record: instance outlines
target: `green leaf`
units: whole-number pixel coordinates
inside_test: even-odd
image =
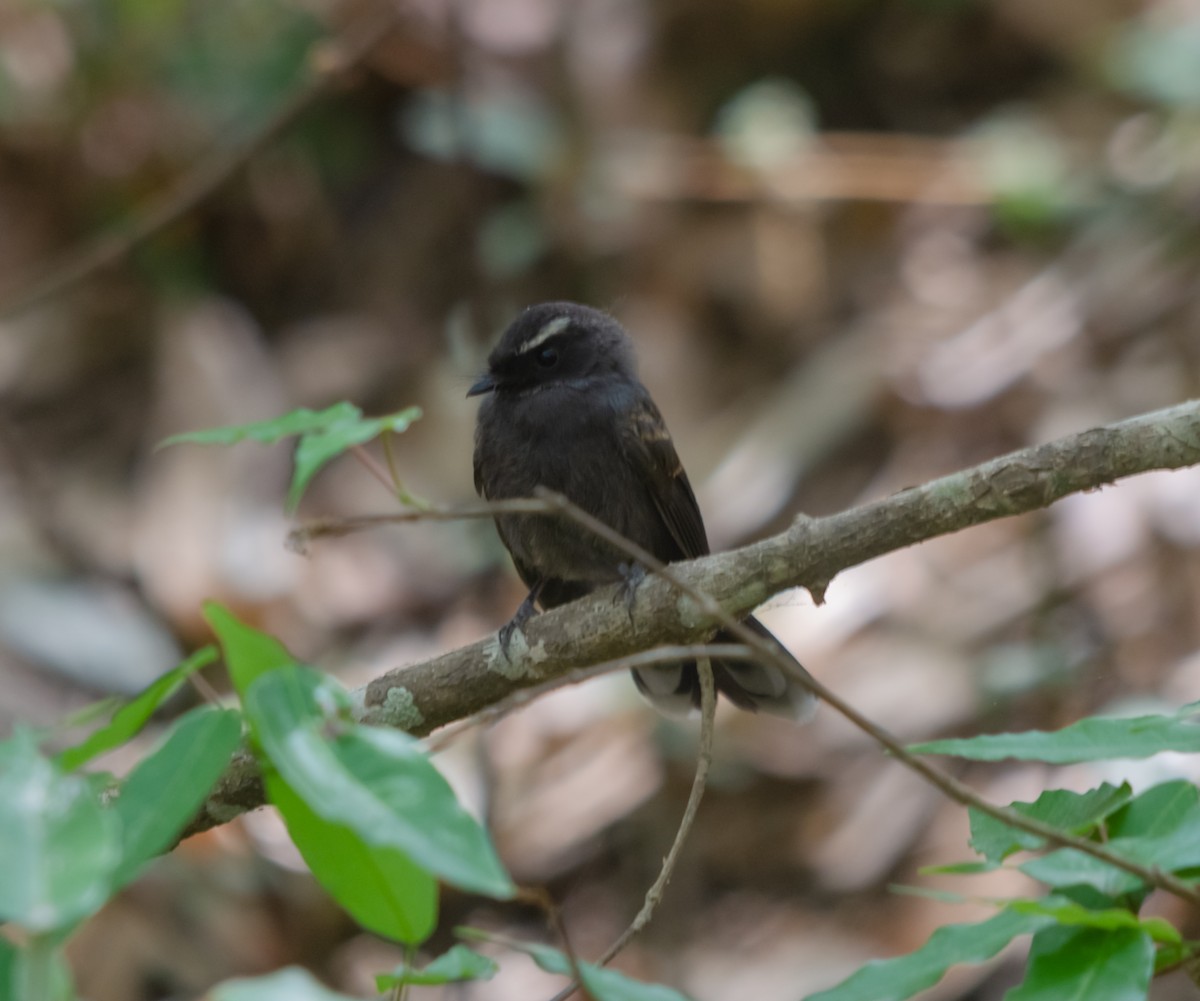
[[[228,981],[212,989],[208,995],[211,1001],[358,1001],[353,998],[330,990],[319,983],[310,973],[297,967],[289,967],[266,976]]]
[[[1185,780],[1174,780],[1151,787],[1132,799],[1126,807],[1112,817],[1109,827],[1109,835],[1113,838],[1150,837],[1159,838],[1171,835],[1181,828],[1194,829],[1200,824],[1200,789]]]
[[[80,776],[63,774],[54,763],[40,755],[29,732],[21,732],[0,746],[0,881],[0,921],[10,920],[35,933],[64,930],[101,907],[109,895],[110,877],[119,860],[118,826],[114,816],[99,805],[88,783]]]
[[[425,986],[473,980],[487,980],[492,978],[499,968],[494,961],[461,944],[457,944],[422,968],[414,968],[402,963],[389,973],[376,976],[376,989],[381,992],[408,984]]]
[[[465,889],[500,898],[510,898],[516,891],[480,825],[460,806],[450,786],[424,754],[419,742],[401,732],[353,724],[331,716],[345,700],[344,690],[310,669],[293,666],[260,677],[243,697],[247,716],[264,753],[293,791],[322,819],[352,829],[369,845],[396,849],[439,877]]]
[[[1165,944],[1156,949],[1155,962],[1155,975],[1170,972],[1195,956],[1195,947],[1186,943],[1182,945]]]
[[[274,638],[241,622],[223,606],[215,602],[206,602],[203,609],[204,618],[217,636],[222,648],[229,673],[237,692],[243,700],[252,683],[261,675],[296,662],[294,657]]]
[[[422,415],[420,409],[414,407],[383,418],[362,419],[356,407],[354,416],[345,416],[318,430],[303,435],[297,445],[295,453],[295,468],[287,502],[288,511],[295,510],[306,487],[316,473],[331,460],[354,446],[362,444],[376,437],[384,430],[402,432]]]
[[[1002,867],[997,863],[986,861],[973,861],[921,867],[918,871],[920,875],[970,875],[981,874],[995,871]]]
[[[160,447],[183,443],[214,444],[228,445],[247,440],[272,444],[288,437],[298,436],[294,459],[294,471],[287,502],[288,510],[294,510],[311,478],[328,462],[350,448],[375,438],[383,431],[402,432],[421,416],[421,408],[413,407],[380,418],[364,418],[359,408],[347,402],[342,402],[320,411],[299,409],[272,420],[173,435],[160,443]]]
[[[888,890],[897,895],[913,896],[944,903],[961,904],[968,902],[971,898],[961,893],[930,888],[900,884],[889,884]]]
[[[993,957],[1015,937],[1035,932],[1052,924],[1054,920],[1048,916],[1004,910],[981,923],[943,926],[934,931],[925,945],[910,954],[892,959],[871,962],[834,987],[809,996],[804,1001],[900,1001],[936,983],[951,966],[961,963],[980,963]]]
[[[1160,784],[1139,795],[1110,817],[1107,825],[1110,836],[1105,843],[1106,849],[1139,865],[1175,872],[1200,867],[1200,790],[1182,780]],[[1060,849],[1018,867],[1030,876],[1054,887],[1085,885],[1113,897],[1139,890],[1144,884],[1137,877],[1097,859],[1070,849]]]
[[[201,707],[186,714],[177,721],[160,747],[141,761],[127,777],[112,808],[122,822],[121,859],[113,878],[114,889],[132,880],[143,865],[171,846],[179,834],[196,813],[227,765],[241,738],[241,717],[238,711]]]
[[[911,753],[951,755],[979,761],[997,761],[1009,758],[1061,764],[1120,758],[1142,758],[1170,750],[1186,753],[1200,752],[1200,723],[1175,716],[1154,715],[1128,718],[1087,718],[1055,732],[1029,731],[1022,733],[984,735],[971,738],[942,740],[910,745]]]
[[[322,819],[277,773],[268,770],[265,780],[268,797],[280,810],[292,838],[316,879],[362,927],[384,937],[410,944],[422,943],[435,928],[438,905],[438,887],[434,878],[399,851],[366,843],[354,829]]]
[[[635,980],[617,971],[579,961],[579,973],[588,992],[596,1001],[688,1001],[687,996],[676,990],[662,985],[650,984]],[[495,940],[529,955],[540,968],[548,973],[570,976],[575,975],[571,963],[560,951],[544,945],[520,942],[496,936]]]
[[[88,704],[69,714],[56,720],[50,728],[50,732],[61,733],[80,727],[88,726],[104,718],[110,718],[114,713],[129,701],[117,695],[111,695]]]
[[[1031,877],[1053,888],[1062,889],[1078,886],[1088,886],[1109,897],[1117,897],[1134,892],[1143,887],[1143,882],[1133,875],[1092,857],[1071,849],[1059,849],[1017,867]]]
[[[1034,937],[1024,983],[1005,994],[1005,1001],[1142,1001],[1146,998],[1154,966],[1154,944],[1148,935],[1136,929],[1103,930],[1092,928],[1053,927],[1043,930]]]
[[[1102,822],[1130,801],[1133,792],[1127,782],[1118,788],[1106,783],[1096,789],[1081,794],[1063,790],[1049,790],[1042,793],[1033,803],[1014,802],[1009,807],[1023,816],[1046,823],[1064,832],[1081,836],[1087,836]],[[1019,850],[1036,850],[1044,847],[1044,838],[1019,830],[971,807],[969,811],[971,830],[971,846],[988,860],[998,862]]]
[[[335,424],[356,420],[361,417],[361,409],[347,402],[341,402],[321,411],[301,408],[270,420],[183,433],[171,436],[159,443],[158,448],[185,443],[230,445],[247,440],[271,444],[287,438],[322,430]]]
[[[1095,858],[1070,849],[1060,849],[1018,867],[1028,875],[1053,887],[1060,888],[1078,885],[1090,886],[1108,896],[1116,897],[1142,889],[1145,883],[1137,877]],[[1172,873],[1200,867],[1200,833],[1194,830],[1163,838],[1112,839],[1104,846],[1115,854],[1147,868],[1158,868]]]
[[[1006,907],[1022,914],[1040,914],[1052,917],[1060,925],[1088,927],[1109,931],[1121,929],[1134,929],[1145,933],[1158,942],[1177,944],[1183,942],[1180,933],[1168,922],[1160,918],[1143,919],[1126,909],[1117,907],[1098,909],[1092,909],[1061,896],[1051,895],[1043,898],[1010,900],[1005,903]]]
[[[130,701],[118,708],[108,723],[91,734],[82,742],[61,752],[58,757],[58,763],[65,771],[75,770],[95,757],[128,741],[140,731],[160,705],[168,699],[191,674],[215,661],[218,657],[216,647],[206,646],[154,681]]]

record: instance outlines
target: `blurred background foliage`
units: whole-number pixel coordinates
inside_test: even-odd
[[[492,339],[520,305],[568,297],[613,310],[636,335],[644,375],[670,422],[719,549],[779,528],[798,512],[824,514],[1056,435],[1195,396],[1200,356],[1200,2],[1185,0],[415,0],[2,0],[0,30],[0,726],[50,722],[104,693],[134,691],[205,637],[199,603],[214,596],[353,686],[391,667],[478,639],[507,619],[523,594],[489,525],[427,525],[323,542],[306,560],[284,550],[287,455],[258,447],[153,450],[165,435],[349,399],[375,414],[419,403],[426,415],[396,447],[407,487],[442,502],[470,498],[472,405],[462,398]],[[906,739],[1063,724],[1090,712],[1189,702],[1200,692],[1200,474],[1157,474],[882,559],[842,575],[818,609],[804,593],[777,599],[763,615],[813,671]],[[966,818],[827,712],[803,731],[723,710],[711,793],[658,917],[619,963],[707,999],[790,999],[832,983],[866,959],[916,947],[937,924],[984,912],[886,891],[925,864],[965,857]],[[597,955],[633,915],[675,828],[691,775],[695,728],[654,717],[622,676],[550,697],[440,757],[463,796],[487,817],[516,878],[550,885],[581,955]],[[398,951],[358,931],[314,889],[274,816],[263,811],[188,842],[94,920],[72,946],[81,989],[94,1001],[195,997],[219,979],[302,960],[338,988],[363,991]],[[964,776],[994,800],[1031,799],[1048,784],[1082,789],[1118,774],[1144,784],[1196,768],[1178,757],[1126,769],[964,766]],[[317,479],[302,516],[388,511],[390,496],[355,463],[343,461]],[[443,938],[461,920],[536,936],[538,915],[448,895]],[[929,997],[999,999],[1019,969],[1005,956],[985,968],[956,972]],[[445,997],[548,998],[552,979],[512,957],[496,981]],[[1163,978],[1154,998],[1192,997],[1184,978]],[[993,892],[1020,892],[1022,876],[996,873]],[[345,41],[383,34],[364,54]]]

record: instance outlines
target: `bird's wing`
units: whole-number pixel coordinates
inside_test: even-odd
[[[488,500],[483,473],[483,464],[482,449],[477,437],[473,453],[473,470],[474,484],[477,495],[484,500]]]
[[[648,395],[643,395],[633,406],[627,426],[627,451],[658,512],[679,550],[679,558],[694,558],[708,553],[709,549],[702,517],[691,486],[660,412]]]

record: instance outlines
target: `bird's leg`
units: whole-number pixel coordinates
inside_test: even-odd
[[[537,613],[536,603],[544,585],[544,580],[532,587],[527,596],[519,607],[511,620],[498,630],[498,638],[502,651],[507,661],[509,646],[514,632],[523,631],[524,624]]]
[[[616,596],[616,600],[623,600],[631,623],[633,623],[633,610],[638,589],[647,576],[647,570],[639,563],[632,562],[618,564],[618,572],[621,577],[621,583]]]

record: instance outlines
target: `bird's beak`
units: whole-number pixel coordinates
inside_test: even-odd
[[[492,392],[496,387],[496,382],[491,374],[487,373],[482,376],[471,386],[466,395],[470,397],[486,394]]]

